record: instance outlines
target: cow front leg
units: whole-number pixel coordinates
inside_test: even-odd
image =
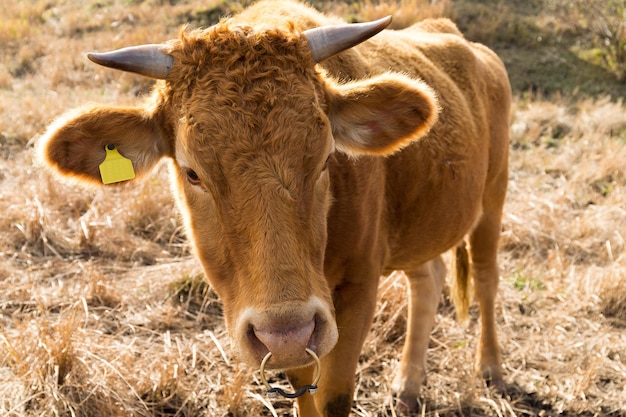
[[[350,413],[354,393],[356,369],[362,346],[370,328],[375,310],[378,276],[373,276],[369,282],[361,284],[345,284],[335,289],[334,298],[339,338],[336,346],[330,353],[321,359],[322,373],[317,392],[314,396],[306,394],[298,399],[299,417],[347,417]],[[313,367],[308,368],[291,370],[288,374],[293,385],[297,387],[310,383],[313,377]]]
[[[398,399],[397,410],[402,413],[414,412],[418,406],[418,399],[421,388],[426,378],[426,356],[430,334],[434,325],[435,317],[442,291],[446,273],[446,268],[440,256],[411,271],[405,271],[409,286],[409,295],[407,333],[400,364],[395,376],[392,387]]]

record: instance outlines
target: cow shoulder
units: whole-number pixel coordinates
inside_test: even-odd
[[[445,18],[428,18],[430,19],[425,19],[413,25],[411,28],[417,30],[430,33],[445,33],[457,35],[463,37],[463,35],[458,28],[454,22],[449,19]]]

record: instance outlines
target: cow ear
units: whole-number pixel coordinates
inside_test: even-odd
[[[159,128],[150,115],[140,108],[91,107],[75,110],[57,119],[48,129],[39,142],[39,153],[44,162],[65,177],[74,178],[84,182],[103,184],[99,168],[106,156],[105,146],[113,145],[122,156],[131,160],[136,175],[140,176],[150,170],[161,158],[167,154],[168,146]]]
[[[389,73],[366,80],[329,87],[329,116],[337,148],[349,154],[389,155],[403,148],[426,134],[437,119],[439,109],[435,93],[424,83],[400,74]]]

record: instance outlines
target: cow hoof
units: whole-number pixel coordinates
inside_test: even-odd
[[[419,402],[418,398],[421,390],[421,386],[425,383],[425,373],[422,372],[416,379],[414,374],[411,379],[400,374],[396,376],[392,384],[392,389],[396,402],[396,412],[400,415],[408,415],[418,411]]]
[[[492,389],[499,394],[503,396],[507,395],[507,389],[506,385],[504,381],[501,377],[497,378],[486,378],[485,381],[488,387]]]
[[[396,410],[397,415],[404,416],[412,415],[418,411],[419,402],[416,396],[405,396],[401,395],[396,398],[395,412]]]

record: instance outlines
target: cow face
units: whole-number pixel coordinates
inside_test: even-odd
[[[306,37],[293,29],[256,31],[248,27],[233,27],[223,23],[207,30],[187,33],[166,48],[173,67],[155,90],[152,103],[141,108],[92,108],[75,111],[54,123],[40,142],[44,160],[62,174],[98,183],[98,165],[103,161],[106,144],[114,144],[122,155],[132,160],[139,176],[164,157],[171,158],[173,180],[191,240],[211,285],[223,300],[226,319],[235,352],[243,360],[256,366],[271,351],[270,367],[289,368],[307,365],[310,360],[306,347],[323,356],[332,349],[338,338],[331,295],[323,271],[327,231],[326,219],[331,201],[329,177],[335,149],[353,154],[387,155],[420,138],[436,120],[437,107],[434,95],[424,84],[399,74],[388,74],[342,85],[326,77],[315,63]]]
[[[193,80],[192,89],[174,89],[170,97],[172,111],[180,115],[175,127],[176,135],[174,161],[175,180],[180,200],[187,213],[186,220],[197,254],[205,267],[210,283],[223,301],[235,349],[248,362],[258,364],[269,350],[273,353],[271,365],[290,368],[308,362],[306,347],[325,355],[338,339],[332,311],[332,303],[323,273],[329,191],[328,161],[334,146],[320,82],[310,62],[302,53],[306,48],[296,36],[287,37],[277,32],[249,33],[247,28],[234,30],[224,27],[217,27],[200,38],[185,37],[172,51],[175,61],[184,63],[174,67],[170,74],[176,84],[183,80]],[[193,60],[194,52],[203,62]]]

